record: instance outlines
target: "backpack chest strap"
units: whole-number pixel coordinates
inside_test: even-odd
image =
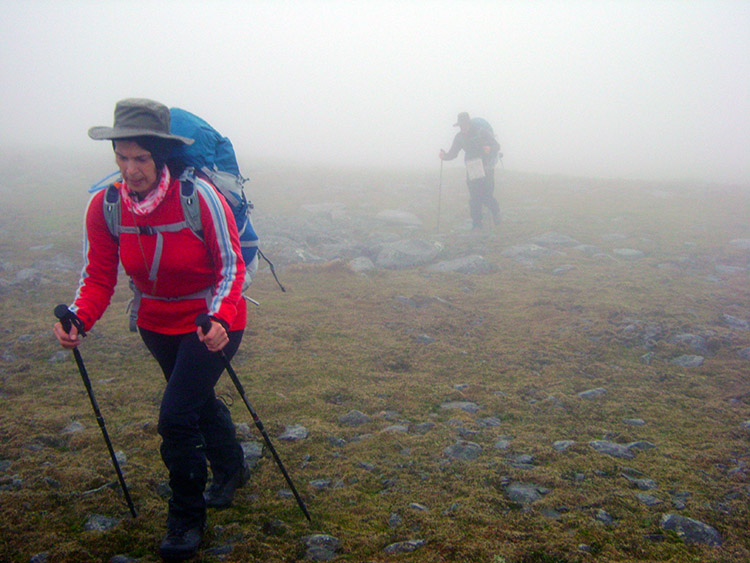
[[[185,220],[177,223],[153,226],[120,226],[120,233],[128,233],[140,235],[156,235],[156,244],[153,258],[149,274],[149,280],[152,281],[156,280],[163,249],[164,241],[163,233],[168,232],[178,232],[184,229],[188,226]]]

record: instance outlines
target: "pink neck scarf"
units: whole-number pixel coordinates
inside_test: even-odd
[[[161,178],[157,188],[148,193],[143,200],[138,201],[133,193],[127,188],[127,183],[123,180],[120,188],[122,201],[125,203],[127,209],[132,210],[137,216],[144,216],[153,212],[164,199],[170,186],[171,178],[168,167],[165,165],[162,170],[161,174]]]

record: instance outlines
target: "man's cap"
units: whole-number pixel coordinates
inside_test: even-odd
[[[470,123],[471,121],[470,117],[468,113],[469,112],[462,112],[458,114],[456,123],[454,123],[454,126],[459,126],[464,123]]]
[[[171,134],[170,129],[171,119],[168,107],[158,102],[152,100],[139,98],[129,98],[117,102],[114,113],[114,127],[101,126],[93,127],[88,130],[89,137],[96,140],[112,140],[143,136],[156,137],[180,142],[190,146],[195,140],[185,137]]]

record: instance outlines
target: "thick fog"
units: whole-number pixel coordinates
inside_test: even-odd
[[[202,1],[188,2],[0,0],[0,145],[5,146],[97,147],[85,134],[90,125],[111,125],[115,101],[127,97],[147,97],[197,112],[232,139],[241,156],[373,166],[390,165],[439,169],[438,151],[451,145],[456,114],[462,110],[491,121],[504,150],[504,167],[518,171],[658,180],[693,180],[747,185],[750,181],[750,1],[513,1],[509,2],[433,1]]]

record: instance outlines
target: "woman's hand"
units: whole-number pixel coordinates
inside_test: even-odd
[[[62,347],[68,349],[72,349],[79,345],[81,341],[77,328],[71,324],[71,328],[69,333],[63,329],[61,322],[57,322],[53,327],[53,331],[59,342]]]
[[[207,348],[212,352],[218,352],[222,350],[229,341],[228,334],[222,325],[218,322],[211,320],[211,328],[208,333],[204,333],[201,327],[197,327],[197,334],[200,341],[206,344]]]

